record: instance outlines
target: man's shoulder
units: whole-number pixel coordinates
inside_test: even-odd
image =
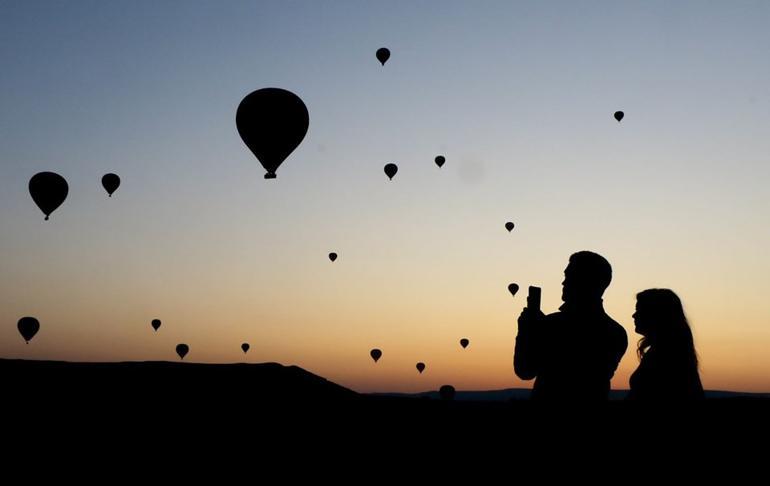
[[[605,319],[609,333],[615,338],[620,341],[627,342],[627,333],[624,327],[615,320],[605,312]]]

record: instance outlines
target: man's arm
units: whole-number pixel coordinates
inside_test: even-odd
[[[523,380],[529,380],[535,378],[538,374],[540,370],[541,350],[541,341],[540,336],[542,329],[544,315],[538,311],[531,311],[525,308],[522,312],[518,319],[518,333],[516,337],[513,362],[516,375]]]

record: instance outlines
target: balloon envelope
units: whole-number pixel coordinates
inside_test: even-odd
[[[242,349],[244,353],[247,353],[249,351],[250,347],[251,346],[247,343],[243,343],[241,346],[241,350]]]
[[[514,229],[514,223],[510,222],[508,222],[505,224],[505,228],[510,232]]]
[[[376,56],[383,66],[386,63],[390,56],[390,52],[389,49],[382,47],[384,48],[379,48],[376,52]]]
[[[108,193],[110,198],[114,192],[119,188],[120,184],[120,177],[112,173],[108,173],[102,177],[102,184],[105,189]]]
[[[39,321],[32,317],[22,317],[18,322],[17,326],[20,333],[27,343],[36,335],[39,330],[40,326]]]
[[[153,319],[151,323],[151,325],[156,332],[160,327],[161,325],[161,321],[158,319]]]
[[[236,123],[239,134],[248,147],[267,171],[265,179],[276,178],[276,170],[304,139],[309,126],[309,116],[307,108],[302,100],[292,92],[278,88],[265,88],[250,93],[239,104],[236,115]]]
[[[624,115],[624,112],[622,111],[616,111],[614,114],[614,118],[619,122],[623,119]]]
[[[331,254],[330,252],[328,256],[331,262],[334,262],[338,257],[337,253],[332,252]]]
[[[460,340],[460,343],[463,348],[467,348],[468,344],[469,346],[469,340],[466,338],[464,338]]]
[[[398,171],[398,168],[396,164],[390,163],[386,165],[385,164],[384,171],[390,180],[395,176]]]
[[[65,200],[68,194],[68,185],[65,179],[61,176],[52,172],[42,172],[33,176],[29,182],[29,191],[33,200],[45,215],[45,220],[48,220],[51,213],[57,209]]]
[[[439,155],[439,156],[436,157],[435,160],[436,165],[440,168],[444,165],[445,161],[446,161],[444,156]]]
[[[515,296],[519,289],[519,287],[516,283],[512,283],[508,285],[508,289],[510,293],[514,296]]]
[[[453,386],[449,385],[443,385],[439,390],[440,399],[449,401],[454,399],[455,395],[455,390]]]
[[[379,360],[382,355],[382,351],[378,349],[372,349],[370,352],[370,356],[371,356],[375,363]]]
[[[420,362],[416,364],[416,368],[421,375],[425,369],[426,365],[424,363]]]
[[[189,346],[185,344],[178,344],[176,347],[176,351],[180,358],[183,359],[188,354],[189,350]]]

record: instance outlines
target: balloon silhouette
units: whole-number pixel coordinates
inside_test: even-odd
[[[466,338],[464,338],[460,340],[460,344],[465,350],[469,344],[469,340]]]
[[[439,395],[442,400],[449,401],[453,400],[455,396],[455,390],[453,386],[449,385],[442,385],[439,390]]]
[[[188,354],[189,350],[189,346],[186,344],[178,344],[176,347],[176,351],[180,358],[180,359],[184,359],[184,357]]]
[[[109,173],[102,177],[102,184],[105,189],[108,193],[110,198],[114,192],[119,188],[120,184],[120,178],[117,174]]]
[[[386,63],[390,56],[390,52],[389,49],[382,47],[384,48],[379,48],[376,52],[376,56],[383,66]]]
[[[330,252],[328,256],[331,262],[334,262],[338,257],[337,253],[332,252],[331,254]]]
[[[505,228],[510,232],[514,229],[514,223],[512,222],[508,222],[505,224]]]
[[[398,171],[398,167],[394,164],[392,163],[388,163],[390,164],[385,165],[384,170],[385,173],[389,178],[390,181],[395,176]]]
[[[22,317],[18,322],[17,326],[20,333],[25,340],[27,344],[36,335],[39,330],[40,326],[38,320],[32,317]]]
[[[444,156],[438,155],[440,156],[435,157],[435,162],[438,167],[441,168],[444,164],[446,160]]]
[[[247,343],[243,343],[241,346],[242,351],[243,349],[244,354],[248,352],[250,348],[250,345]]]
[[[274,179],[278,168],[303,140],[307,132],[309,124],[309,114],[304,102],[292,92],[277,88],[264,88],[251,93],[242,100],[237,109],[236,123],[239,134],[245,143],[266,170],[265,179]]]
[[[371,356],[375,363],[379,360],[382,355],[382,351],[378,349],[372,349],[370,352],[370,356]]]
[[[151,321],[151,325],[156,333],[158,329],[159,329],[161,325],[161,321],[158,319],[154,319]]]
[[[614,118],[619,122],[623,119],[624,115],[624,112],[622,111],[616,111],[614,114]]]
[[[64,201],[68,194],[68,185],[65,179],[61,176],[55,173],[49,172],[42,172],[33,176],[29,182],[29,191],[33,200],[45,215],[45,220],[48,220],[51,213],[57,209]]]
[[[512,283],[508,285],[508,289],[512,296],[515,296],[519,289],[519,287],[516,283]]]
[[[419,361],[416,365],[416,368],[421,375],[425,369],[426,365],[424,363],[420,362]]]

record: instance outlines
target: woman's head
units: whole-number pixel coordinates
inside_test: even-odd
[[[681,301],[675,293],[668,289],[648,289],[637,294],[636,310],[633,316],[635,327],[635,331],[643,336],[639,344],[638,352],[640,357],[651,347],[673,351],[680,353],[686,352],[694,357],[695,355],[692,333],[684,312]]]

